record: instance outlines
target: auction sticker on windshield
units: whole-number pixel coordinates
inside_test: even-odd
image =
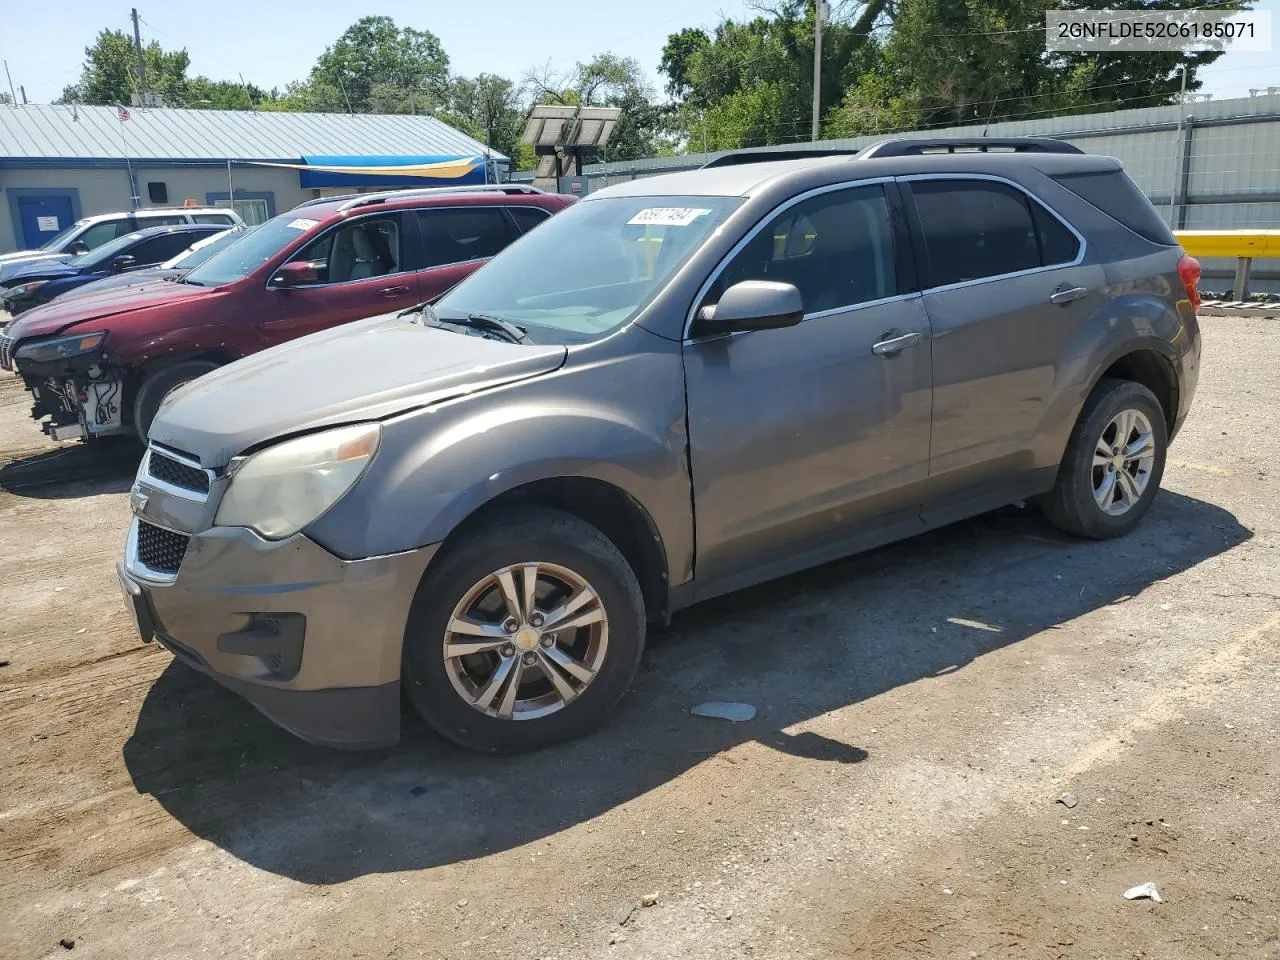
[[[319,221],[311,219],[302,218],[298,218],[288,222],[288,227],[299,230],[308,230],[316,226]]]
[[[697,218],[713,212],[708,208],[656,207],[643,209],[634,215],[626,224],[633,225],[687,226],[694,222]]]

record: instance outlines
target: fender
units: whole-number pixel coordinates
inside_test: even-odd
[[[385,422],[381,446],[369,470],[349,495],[307,529],[306,534],[342,558],[361,558],[409,550],[445,540],[469,515],[496,498],[528,483],[557,478],[586,478],[610,484],[632,498],[650,518],[665,549],[672,584],[691,576],[693,559],[692,489],[688,471],[682,361],[677,343],[655,352],[619,352],[601,362],[570,365],[557,373],[412,412]]]

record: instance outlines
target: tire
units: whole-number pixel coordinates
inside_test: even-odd
[[[133,410],[133,422],[135,433],[144,446],[147,442],[149,429],[165,397],[175,389],[217,368],[219,365],[211,361],[186,361],[162,368],[148,376],[143,382],[136,395]]]
[[[1151,390],[1133,381],[1102,379],[1086,402],[1069,440],[1054,488],[1040,502],[1046,517],[1058,528],[1083,537],[1107,539],[1126,535],[1141,521],[1158,492],[1166,460],[1168,435],[1164,412]],[[1127,459],[1121,455],[1107,467],[1103,453],[1117,449],[1117,436],[1125,423],[1118,419],[1123,414],[1135,417],[1125,451],[1138,451],[1140,437],[1150,433],[1150,454]],[[1114,476],[1111,487],[1106,486],[1106,475]],[[1095,465],[1095,451],[1102,463]]]
[[[419,585],[407,621],[402,658],[403,687],[416,712],[440,735],[461,746],[482,752],[509,753],[533,750],[589,732],[599,726],[627,690],[639,666],[645,638],[645,604],[634,572],[612,541],[592,525],[572,515],[545,508],[521,508],[496,517],[446,545]],[[595,596],[558,622],[595,618],[592,622],[548,635],[536,632],[538,617],[555,613],[571,597],[586,597],[585,583]],[[456,613],[483,624],[491,636],[479,637],[451,631]],[[525,570],[537,563],[535,613],[524,609]],[[493,644],[503,646],[463,656],[446,657],[447,643]],[[498,574],[507,568],[520,615],[517,629]],[[575,674],[554,667],[569,657]],[[581,681],[583,665],[595,665],[594,674]],[[505,662],[510,665],[505,678],[498,676]],[[512,694],[512,675],[520,679]],[[475,705],[491,694],[487,706]]]

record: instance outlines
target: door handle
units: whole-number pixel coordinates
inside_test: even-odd
[[[1052,304],[1059,305],[1064,305],[1086,296],[1088,292],[1087,288],[1080,286],[1068,288],[1064,286],[1056,289],[1050,295],[1049,300]]]
[[[406,285],[401,285],[382,288],[377,291],[377,295],[384,298],[393,298],[409,292],[410,287]]]
[[[923,339],[923,335],[918,332],[902,334],[897,331],[889,331],[882,335],[885,338],[873,344],[872,351],[875,355],[886,357],[894,357],[904,349],[917,345]]]

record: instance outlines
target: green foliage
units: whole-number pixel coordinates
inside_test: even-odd
[[[355,112],[374,112],[375,103],[385,105],[401,94],[407,103],[409,90],[442,97],[448,82],[449,61],[435,34],[409,27],[400,28],[389,16],[366,16],[357,21],[321,54],[311,72],[305,93],[299,89],[299,99],[329,108],[334,102]]]
[[[133,93],[140,92],[136,51],[132,37],[121,30],[101,30],[93,45],[85,48],[85,58],[80,79],[76,84],[64,88],[60,101],[97,105],[130,104]],[[180,102],[184,97],[189,57],[185,50],[165,51],[153,40],[142,48],[148,89],[163,96],[167,102]]]

